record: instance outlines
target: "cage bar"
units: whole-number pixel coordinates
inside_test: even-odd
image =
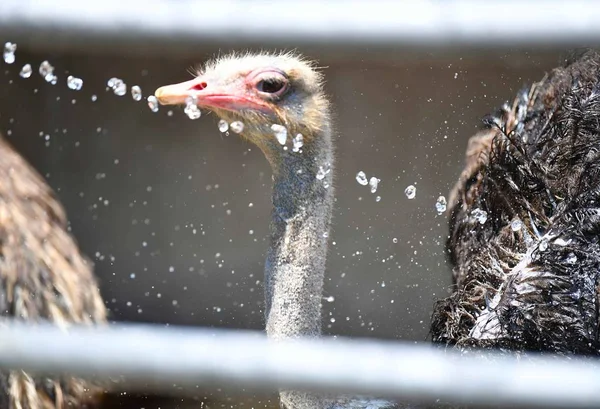
[[[533,356],[518,357],[479,352],[460,354],[456,351],[436,349],[430,346],[380,340],[331,338],[274,342],[258,332],[209,328],[167,327],[156,325],[116,324],[100,328],[72,327],[67,330],[46,324],[34,326],[15,322],[4,322],[0,327],[0,368],[26,370],[45,373],[69,373],[81,376],[120,379],[123,385],[172,390],[174,385],[183,392],[197,391],[199,387],[215,385],[228,388],[244,388],[251,391],[272,391],[279,387],[330,393],[346,393],[400,399],[476,404],[583,408],[600,406],[600,364],[592,359]]]
[[[103,46],[132,48],[151,45],[154,52],[171,53],[183,49],[190,51],[200,43],[237,46],[288,47],[306,46],[327,47],[354,53],[353,46],[369,46],[389,49],[416,48],[448,48],[514,46],[562,46],[586,44],[600,40],[600,2],[577,0],[566,2],[561,0],[529,1],[428,0],[399,2],[394,0],[361,1],[357,0],[333,1],[306,0],[301,3],[292,1],[200,0],[146,0],[86,2],[77,0],[1,0],[0,5],[0,35],[9,36],[17,41],[48,46]]]

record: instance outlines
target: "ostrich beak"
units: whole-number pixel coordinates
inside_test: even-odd
[[[187,98],[191,96],[196,98],[197,105],[208,109],[215,108],[238,112],[242,110],[255,110],[266,111],[271,109],[264,101],[257,97],[250,95],[245,86],[241,86],[236,84],[223,86],[214,82],[210,82],[200,77],[188,81],[176,84],[168,85],[158,88],[155,92],[155,96],[161,105],[174,105],[185,104]]]

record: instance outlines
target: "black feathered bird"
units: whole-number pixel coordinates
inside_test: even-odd
[[[434,342],[456,345],[460,347],[490,347],[529,351],[548,351],[567,354],[598,354],[600,253],[600,55],[594,51],[587,51],[552,71],[538,83],[521,91],[513,102],[485,120],[485,127],[469,141],[466,157],[466,166],[450,196],[451,218],[447,249],[453,266],[454,292],[450,297],[437,303],[433,316],[431,331]]]

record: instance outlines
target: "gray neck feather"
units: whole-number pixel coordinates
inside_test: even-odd
[[[278,153],[264,152],[277,160],[272,160],[274,176],[273,197],[273,207],[271,226],[271,244],[268,252],[265,269],[266,317],[266,329],[268,336],[274,339],[285,339],[301,337],[318,337],[321,333],[321,302],[329,232],[333,201],[333,188],[332,184],[333,162],[331,136],[328,129],[321,134],[317,135],[302,148],[302,152],[283,151],[282,146],[276,142],[266,149],[278,149]],[[329,170],[323,179],[319,177]]]
[[[274,175],[272,220],[270,227],[271,241],[265,265],[266,329],[268,337],[277,340],[305,337],[319,337],[321,333],[321,302],[333,200],[333,156],[330,130],[326,129],[322,134],[316,135],[304,145],[301,152],[284,151],[277,141],[262,149],[271,162]],[[281,402],[287,409],[322,409],[329,406],[324,399],[314,395],[295,391],[280,391]],[[326,172],[325,176],[320,178],[321,174]]]
[[[319,337],[321,333],[321,306],[328,241],[334,196],[332,180],[334,169],[331,133],[328,128],[304,145],[301,152],[284,151],[277,141],[261,148],[271,163],[273,170],[273,209],[270,229],[271,241],[267,256],[265,269],[266,331],[269,338],[276,340],[292,339],[300,337]],[[281,405],[288,409],[333,409],[394,408],[394,404],[384,401],[322,396],[298,391],[280,391]]]

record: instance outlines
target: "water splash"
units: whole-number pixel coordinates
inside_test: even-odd
[[[142,91],[140,87],[136,85],[135,85],[131,87],[131,95],[134,101],[140,101],[142,98]]]
[[[159,108],[159,104],[157,98],[153,95],[152,95],[147,98],[147,103],[152,112],[158,112]]]
[[[375,177],[371,177],[369,180],[369,184],[371,193],[375,193],[377,190],[378,186],[381,181],[381,180]]]
[[[233,121],[229,126],[232,132],[239,134],[240,134],[243,132],[244,128],[245,127],[243,122],[239,121]]]
[[[369,182],[364,171],[359,171],[356,175],[356,180],[360,185],[365,186],[369,183]]]
[[[440,195],[436,201],[435,206],[436,210],[439,215],[443,214],[447,209],[447,201],[445,197]]]
[[[10,42],[6,42],[4,48],[3,56],[5,63],[9,64],[13,64],[14,63],[16,58],[15,56],[15,52],[17,48],[17,44],[15,43]]]
[[[517,232],[521,230],[523,226],[522,220],[516,219],[511,222],[511,229],[513,232]]]
[[[68,76],[67,81],[67,85],[69,89],[78,91],[79,89],[80,91],[83,85],[83,79],[72,76]]]
[[[195,120],[201,117],[201,112],[197,105],[197,98],[194,96],[188,96],[185,101],[186,105],[184,112],[190,119]]]
[[[299,133],[292,139],[293,144],[293,148],[292,151],[295,152],[299,152],[300,150],[303,146],[304,145],[303,136],[303,135]]]
[[[118,96],[123,96],[125,95],[127,91],[127,86],[121,79],[114,77],[108,80],[107,84],[110,89],[112,89],[114,94]]]
[[[287,141],[287,130],[284,126],[276,124],[272,124],[271,126],[271,130],[272,130],[277,140],[281,145],[285,145]]]
[[[50,83],[55,84],[57,78],[54,74],[54,67],[46,60],[40,64],[39,71],[40,75],[44,78],[45,81]]]
[[[229,126],[228,122],[222,119],[218,121],[218,130],[223,133],[227,132],[229,130]]]
[[[316,175],[316,178],[319,180],[323,180],[327,174],[329,174],[331,171],[330,165],[329,163],[324,166],[326,167],[320,166],[319,165],[319,169]]]
[[[414,199],[416,196],[416,187],[413,185],[409,185],[405,190],[404,192],[407,198],[410,199]]]
[[[32,66],[29,64],[25,64],[22,68],[19,74],[22,78],[30,78],[32,74]]]
[[[481,209],[477,208],[473,210],[472,209],[471,215],[476,221],[482,225],[486,223],[488,216],[487,212]]]

